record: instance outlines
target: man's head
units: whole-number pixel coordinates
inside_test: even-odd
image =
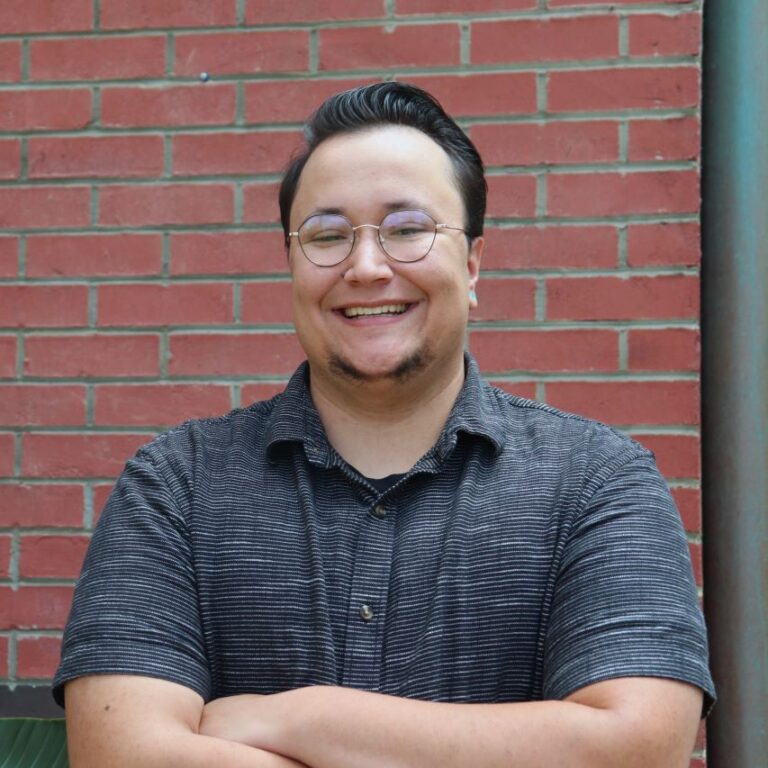
[[[290,163],[280,187],[279,199],[282,225],[288,246],[291,210],[302,171],[308,159],[320,144],[330,138],[379,126],[396,125],[411,127],[424,133],[445,151],[451,162],[457,186],[463,202],[465,214],[463,225],[470,240],[482,235],[486,206],[487,188],[482,160],[475,147],[461,129],[446,113],[434,97],[415,86],[398,82],[387,82],[357,88],[339,93],[326,100],[312,116],[305,127],[306,149]]]

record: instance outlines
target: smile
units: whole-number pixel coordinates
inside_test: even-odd
[[[374,307],[348,307],[341,310],[345,317],[350,318],[363,316],[382,315],[398,315],[404,313],[409,306],[405,304],[391,304]]]

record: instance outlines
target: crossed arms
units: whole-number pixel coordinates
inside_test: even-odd
[[[702,707],[702,691],[688,684],[661,678],[620,678],[589,685],[562,700],[506,704],[451,704],[419,701],[330,686],[301,688],[268,696],[244,695],[215,700],[206,705],[196,692],[175,683],[138,676],[104,675],[83,677],[66,684],[68,743],[72,768],[183,768],[388,768],[460,768],[549,768],[562,765],[568,768],[687,768]]]

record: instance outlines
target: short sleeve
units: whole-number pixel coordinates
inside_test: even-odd
[[[543,691],[545,698],[561,699],[581,687],[607,679],[632,676],[664,677],[691,683],[705,691],[705,713],[714,701],[714,688],[709,671],[706,633],[697,595],[686,537],[677,511],[665,483],[650,455],[635,453],[611,471],[574,520],[566,544],[554,592],[551,617],[546,637]]]
[[[76,587],[72,609],[64,635],[61,662],[54,680],[54,698],[64,706],[64,683],[80,676],[95,674],[132,674],[159,678],[182,684],[196,691],[205,699],[209,698],[210,682],[198,604],[193,561],[186,521],[179,507],[178,493],[172,493],[155,463],[144,449],[128,462],[114,489],[96,528]]]

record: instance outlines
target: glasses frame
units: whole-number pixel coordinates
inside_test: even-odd
[[[288,238],[296,237],[301,251],[304,257],[315,266],[321,268],[329,268],[338,266],[348,259],[352,253],[356,244],[357,230],[364,228],[374,228],[377,232],[377,240],[385,256],[394,263],[405,264],[417,263],[425,258],[431,252],[438,233],[445,230],[460,231],[466,235],[465,229],[438,222],[429,214],[421,209],[393,210],[383,216],[379,224],[364,223],[354,226],[350,219],[342,214],[332,214],[345,220],[349,225],[352,232],[352,240],[347,254],[340,260],[331,264],[319,264],[311,259],[306,252],[299,236],[301,229],[308,220],[324,214],[312,214],[301,223],[296,231],[288,233]],[[397,259],[388,252],[381,235],[381,227],[385,219],[392,214],[408,212],[414,211],[424,215],[433,222],[435,230],[429,247],[423,255],[417,259],[409,260]]]

